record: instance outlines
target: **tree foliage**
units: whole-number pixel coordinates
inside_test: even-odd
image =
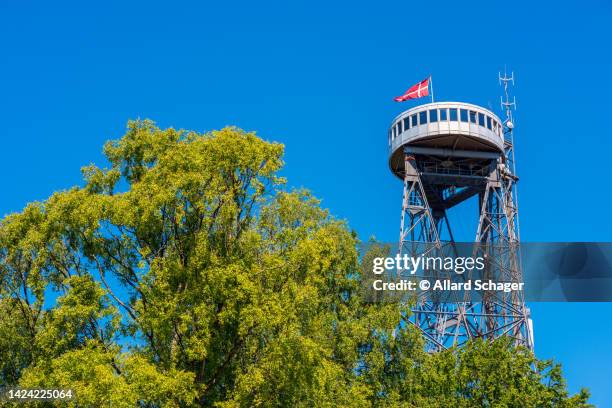
[[[85,185],[56,193],[43,203],[31,203],[22,212],[7,216],[0,224],[0,386],[72,388],[78,398],[64,405],[84,407],[296,406],[509,407],[586,407],[587,392],[569,397],[558,365],[537,360],[526,350],[514,348],[505,340],[490,342],[475,341],[462,349],[430,355],[424,352],[421,338],[405,322],[409,310],[402,304],[365,302],[356,239],[344,222],[333,219],[307,191],[286,191],[281,176],[283,145],[263,141],[254,134],[232,127],[204,134],[157,128],[151,121],[133,121],[122,138],[106,144],[104,151],[110,165],[105,170],[92,165],[83,169]]]

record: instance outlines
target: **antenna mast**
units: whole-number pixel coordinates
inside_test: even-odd
[[[510,182],[506,185],[506,208],[510,211],[512,220],[507,228],[511,229],[515,227],[515,234],[514,243],[520,243],[520,232],[518,206],[518,190],[516,186],[517,180],[514,147],[514,130],[515,124],[513,115],[513,111],[517,109],[516,100],[514,95],[510,101],[509,82],[514,86],[514,73],[507,75],[506,67],[504,67],[504,76],[499,71],[498,76],[500,85],[503,85],[504,95],[500,97],[501,103],[501,108],[505,111],[504,132],[504,145],[506,166],[508,166]],[[534,346],[534,342],[533,323],[530,314],[530,309],[523,304],[524,316],[526,324],[527,344],[529,348],[533,350]],[[519,250],[512,257],[516,263],[513,269],[516,271],[518,280],[522,280],[522,261]]]
[[[512,71],[511,74],[508,78],[506,69],[504,69],[504,73],[503,78],[501,74],[502,73],[498,73],[500,86],[503,82],[504,92],[504,96],[500,96],[502,110],[505,110],[506,117],[505,124],[509,129],[511,134],[514,123],[513,124],[513,119],[512,110],[516,108],[516,99],[514,96],[511,103],[510,99],[508,86],[511,81],[514,87],[514,75]]]
[[[500,97],[500,101],[501,109],[505,112],[504,129],[504,142],[506,162],[513,175],[516,175],[516,169],[514,147],[514,135],[513,131],[515,126],[513,111],[517,109],[516,98],[514,95],[511,101],[510,96],[509,85],[511,82],[514,87],[514,75],[513,71],[508,77],[506,67],[504,67],[504,75],[502,76],[500,71],[498,74],[499,84],[503,87],[504,95]],[[513,182],[512,189],[514,193],[514,206],[517,212],[516,217],[516,229],[517,239],[520,239],[520,232],[518,214],[518,192]]]

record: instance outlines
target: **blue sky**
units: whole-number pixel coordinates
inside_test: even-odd
[[[386,241],[397,240],[402,184],[389,173],[386,162],[386,131],[392,117],[415,103],[396,104],[391,99],[431,73],[437,100],[460,100],[499,110],[498,70],[506,64],[516,72],[516,142],[520,195],[521,234],[524,241],[608,241],[612,240],[610,162],[612,139],[609,129],[612,87],[610,83],[612,6],[603,0],[557,2],[406,2],[224,2],[163,5],[150,2],[59,3],[3,2],[0,6],[0,136],[2,142],[0,215],[19,210],[29,201],[45,199],[51,192],[81,183],[79,168],[91,162],[105,164],[100,149],[105,140],[122,136],[128,118],[149,118],[167,126],[203,131],[233,125],[256,131],[264,138],[286,144],[286,175],[291,186],[310,188],[336,216],[347,220],[363,239],[371,235]],[[554,357],[563,363],[571,389],[590,386],[597,406],[612,406],[610,341],[612,304],[533,304],[537,356],[544,358]],[[474,233],[463,216],[454,225],[470,240]]]

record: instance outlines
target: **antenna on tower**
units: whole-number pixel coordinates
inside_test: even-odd
[[[500,103],[502,110],[504,110],[506,115],[505,122],[506,127],[511,134],[514,124],[512,110],[516,110],[517,107],[516,102],[516,98],[517,97],[513,96],[512,101],[510,100],[509,89],[509,83],[511,82],[514,87],[514,74],[512,71],[510,76],[507,75],[506,67],[504,70],[504,75],[502,76],[500,71],[498,74],[499,83],[504,86],[504,96],[500,96]]]
[[[501,108],[505,111],[504,150],[505,150],[506,162],[510,167],[513,176],[516,177],[516,168],[514,148],[514,129],[515,125],[513,115],[513,111],[517,109],[516,97],[512,95],[512,100],[510,100],[509,83],[511,82],[514,87],[514,72],[511,72],[509,77],[505,66],[503,77],[499,71],[498,76],[499,84],[503,85],[504,95],[500,97]],[[511,203],[509,207],[514,207],[514,226],[516,229],[516,241],[520,242],[520,226],[518,212],[518,191],[516,187],[516,183],[512,182],[509,186],[509,191],[515,193],[509,195]],[[528,345],[532,350],[534,346],[533,325],[530,315],[529,308],[525,308],[525,316],[527,324]],[[521,259],[519,254],[517,263],[521,264]],[[518,268],[522,271],[522,265]]]

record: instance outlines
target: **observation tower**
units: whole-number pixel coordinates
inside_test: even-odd
[[[490,110],[471,104],[459,102],[427,103],[404,111],[394,119],[388,132],[389,168],[404,184],[399,246],[399,253],[411,256],[428,256],[456,245],[447,213],[449,209],[469,199],[478,200],[478,212],[472,221],[474,237],[473,254],[487,259],[483,276],[498,282],[522,282],[522,272],[519,249],[519,232],[516,190],[517,177],[514,168],[512,103],[508,98],[508,82],[514,80],[505,76],[499,79],[503,83],[506,97],[501,106],[506,109],[506,118],[502,120]],[[533,349],[532,323],[521,292],[487,291],[476,301],[469,297],[437,298],[430,293],[420,293],[416,300],[410,322],[422,332],[430,352],[464,344],[469,339],[480,337],[490,339],[509,335],[519,344]],[[444,278],[449,272],[427,271],[429,278]],[[461,223],[464,227],[469,220],[464,218]]]

